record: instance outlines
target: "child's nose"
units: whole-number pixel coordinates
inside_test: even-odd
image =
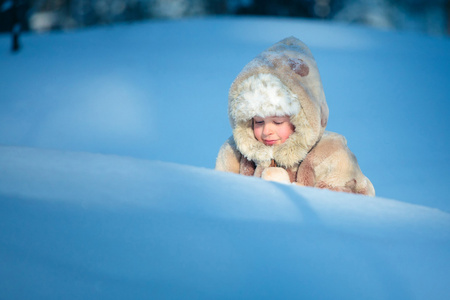
[[[263,134],[266,136],[268,136],[272,134],[273,133],[273,129],[271,125],[269,124],[265,124],[263,130]]]

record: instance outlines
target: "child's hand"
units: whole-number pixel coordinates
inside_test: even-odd
[[[265,180],[278,182],[285,183],[290,183],[290,178],[286,170],[282,168],[278,167],[268,167],[262,172],[261,177],[261,178]]]

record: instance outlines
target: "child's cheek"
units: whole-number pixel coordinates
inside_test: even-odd
[[[259,141],[261,141],[261,137],[262,129],[258,127],[255,126],[253,130],[255,138]]]

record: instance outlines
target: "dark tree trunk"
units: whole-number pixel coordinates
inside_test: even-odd
[[[21,9],[23,9],[22,2],[21,0],[13,0],[12,13],[12,24],[11,28],[12,38],[12,46],[11,48],[12,52],[17,52],[19,51],[21,47],[20,42],[20,34],[22,30],[22,22],[21,18],[22,14]]]

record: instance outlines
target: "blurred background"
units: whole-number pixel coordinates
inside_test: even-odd
[[[359,1],[351,0],[0,0],[0,32],[34,31],[39,32],[54,30],[66,30],[98,25],[111,24],[119,22],[133,22],[150,19],[170,19],[216,15],[255,15],[308,18],[315,19],[330,20],[347,23],[356,23],[383,29],[414,31],[436,36],[448,36],[450,32],[450,0],[363,0]]]
[[[376,1],[324,0],[286,1],[248,0],[0,0],[2,31],[0,38],[0,145],[4,145],[117,155],[213,169],[219,148],[231,134],[227,113],[227,92],[234,78],[251,59],[275,42],[291,35],[300,37],[311,49],[318,63],[330,113],[327,130],[344,134],[363,171],[376,187],[378,196],[434,207],[450,212],[449,185],[450,154],[449,89],[450,67],[449,0],[380,0]],[[11,45],[15,54],[8,53]]]

